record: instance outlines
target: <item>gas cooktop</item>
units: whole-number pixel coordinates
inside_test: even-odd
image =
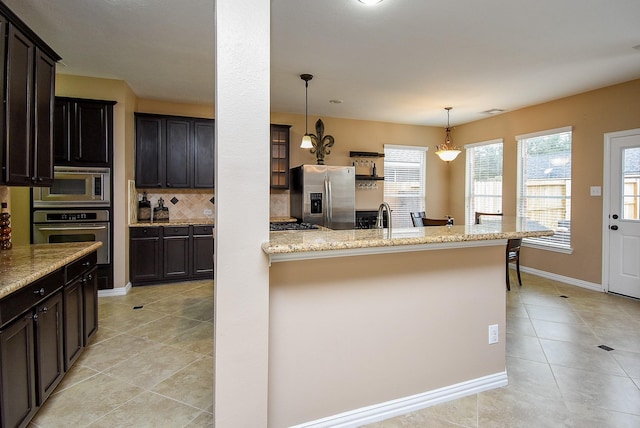
[[[317,225],[303,222],[299,223],[293,222],[277,222],[275,223],[270,223],[270,230],[273,231],[297,230],[310,230],[319,228]]]

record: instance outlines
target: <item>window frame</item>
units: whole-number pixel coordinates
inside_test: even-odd
[[[503,193],[504,167],[504,138],[498,138],[490,140],[468,144],[464,146],[466,152],[465,169],[465,208],[466,224],[475,224],[475,213],[476,209],[472,211],[472,199],[476,197],[499,197],[500,201],[500,208],[499,213],[503,213],[503,205],[504,197]],[[501,144],[503,152],[502,155],[502,171],[500,191],[500,195],[478,195],[472,194],[473,190],[471,184],[472,180],[471,173],[471,157],[469,153],[473,153],[473,150],[478,147],[492,145],[496,144]]]
[[[394,162],[388,160],[387,149],[398,150],[408,150],[422,153],[421,168],[422,180],[419,194],[415,196],[419,202],[421,208],[417,211],[426,211],[427,174],[427,157],[428,147],[422,146],[396,145],[392,144],[384,144],[383,149],[385,154],[384,161],[384,170],[385,184],[383,194],[384,200],[390,204],[392,211],[394,210],[394,205],[393,200],[399,198],[399,195],[386,194],[389,187],[387,183],[395,182],[387,179],[391,177],[391,174],[388,174],[390,168],[386,167],[388,162]],[[413,227],[408,211],[406,214],[406,219],[402,217],[402,223],[406,223],[407,225],[397,226],[400,213],[398,208],[396,207],[397,214],[392,215],[393,227]]]
[[[517,216],[525,218],[525,214],[522,201],[523,195],[524,173],[523,169],[524,165],[524,157],[523,146],[526,140],[534,138],[554,135],[568,132],[571,134],[570,151],[570,164],[572,163],[574,142],[573,141],[573,126],[566,126],[558,128],[534,132],[515,136],[517,147],[517,175],[516,204]],[[529,247],[568,254],[573,254],[571,226],[569,226],[568,237],[568,244],[561,243],[551,237],[523,238],[523,245]],[[569,211],[569,224],[571,223],[573,213],[571,188],[573,184],[573,168],[571,168],[570,175],[568,182],[569,195],[562,198],[566,201],[565,205]]]

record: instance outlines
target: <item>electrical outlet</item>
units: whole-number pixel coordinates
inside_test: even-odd
[[[499,342],[499,329],[497,324],[495,325],[490,325],[488,328],[488,343],[490,344],[494,344]]]
[[[212,210],[210,209],[204,209],[204,214],[205,216],[209,216],[212,215]]]

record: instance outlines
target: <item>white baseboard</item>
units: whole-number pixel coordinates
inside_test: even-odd
[[[357,409],[321,419],[296,425],[290,428],[345,428],[358,427],[364,424],[372,423],[419,410],[438,404],[507,385],[507,371],[495,374],[430,391],[370,406]]]
[[[128,294],[128,293],[132,286],[130,282],[128,283],[127,283],[125,287],[120,287],[111,289],[107,289],[99,290],[98,293],[98,297],[115,296],[122,296]]]
[[[595,291],[604,292],[604,290],[601,284],[585,281],[561,275],[532,268],[520,265],[520,271],[528,273],[545,278],[561,282]],[[510,264],[510,268],[515,269],[515,265]]]

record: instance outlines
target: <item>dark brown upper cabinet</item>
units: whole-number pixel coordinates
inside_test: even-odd
[[[214,145],[215,135],[214,120],[175,116],[158,115],[142,113],[136,113],[136,130],[135,179],[137,188],[214,188]]]
[[[112,162],[113,140],[112,132],[113,126],[113,105],[117,102],[111,101],[56,97],[55,101],[54,122],[54,165],[90,166],[103,167],[111,166]]]
[[[55,86],[55,66],[60,57],[25,24],[2,3],[0,3],[0,59],[3,64],[0,68],[0,80],[5,88],[2,106],[0,110],[0,166],[2,170],[0,176],[0,183],[12,186],[49,186],[53,180],[53,117]]]
[[[280,125],[272,124],[270,128],[271,134],[271,155],[270,184],[271,188],[280,189],[289,189],[289,146],[290,140],[289,135],[290,125]]]

